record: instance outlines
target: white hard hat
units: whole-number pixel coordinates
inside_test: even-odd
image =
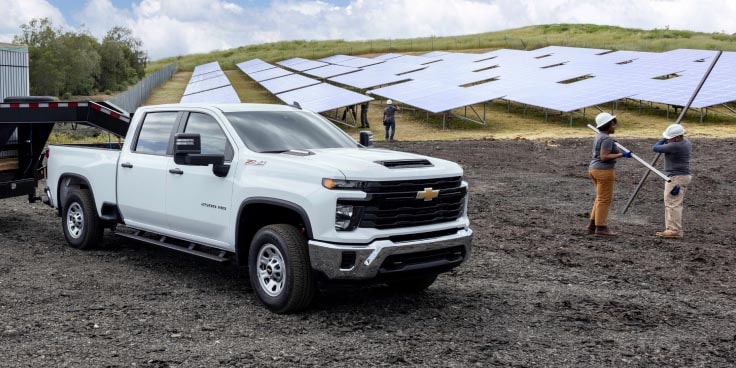
[[[667,127],[663,133],[663,137],[667,139],[671,139],[685,134],[685,129],[679,124],[672,124]]]
[[[602,112],[597,115],[595,119],[596,123],[596,128],[600,128],[611,121],[617,117],[612,115],[611,114],[606,112]]]
[[[394,102],[390,99],[388,99],[386,103],[388,104],[386,105],[392,105],[393,103]]]

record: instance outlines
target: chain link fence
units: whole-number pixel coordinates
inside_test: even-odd
[[[117,95],[113,98],[108,101],[132,114],[137,108],[143,104],[150,95],[154,89],[158,87],[171,78],[177,69],[177,63],[173,63],[147,76],[142,80],[128,90]]]

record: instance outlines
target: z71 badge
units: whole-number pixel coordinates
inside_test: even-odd
[[[249,159],[245,161],[245,165],[248,166],[262,166],[266,164],[266,161],[260,160],[262,161]]]

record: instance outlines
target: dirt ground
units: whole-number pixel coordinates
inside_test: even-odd
[[[398,295],[379,287],[356,290],[331,290],[321,295],[312,308],[296,315],[274,315],[261,306],[236,267],[220,266],[108,235],[103,249],[80,251],[65,246],[59,219],[47,206],[27,204],[23,198],[0,200],[0,367],[292,367],[421,366],[444,367],[636,366],[733,367],[736,363],[736,187],[736,167],[728,158],[736,140],[694,139],[693,183],[687,195],[685,216],[686,238],[681,240],[662,240],[653,235],[663,228],[662,181],[651,175],[626,216],[620,211],[643,173],[643,167],[631,159],[619,162],[614,206],[609,224],[623,235],[613,240],[598,239],[583,232],[595,193],[586,171],[591,140],[513,141],[395,142],[388,147],[459,161],[471,186],[470,212],[475,236],[472,259],[454,272],[444,275],[422,295]],[[650,161],[649,140],[626,140],[621,142]]]

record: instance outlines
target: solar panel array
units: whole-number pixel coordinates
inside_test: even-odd
[[[286,104],[293,104],[297,101],[302,108],[317,112],[322,112],[359,104],[374,99],[365,95],[342,88],[299,74],[291,72],[258,59],[254,59],[237,64],[238,68]],[[323,78],[352,72],[358,70],[357,68],[342,66],[319,61],[315,62],[305,59],[293,58],[276,63],[282,66],[311,75]],[[334,60],[341,60],[345,58],[334,58]]]
[[[180,101],[183,103],[240,103],[241,101],[226,75],[222,71],[218,62],[206,63],[195,67],[189,82]]]
[[[295,90],[317,91],[317,87],[307,90],[311,86],[320,85],[318,80],[303,75],[315,77],[330,83],[346,86],[434,113],[443,112],[500,98],[527,105],[564,112],[569,112],[626,98],[672,105],[685,105],[715,56],[716,51],[706,50],[679,49],[661,53],[551,46],[531,51],[502,49],[479,54],[434,51],[420,55],[385,54],[371,58],[335,55],[315,61],[301,58],[285,59],[278,64],[297,72],[274,71],[275,66],[254,60],[245,62],[250,69],[241,69],[276,95]],[[736,52],[724,52],[693,104],[693,108],[704,108],[736,100]],[[283,96],[285,102],[293,97],[295,93]],[[253,72],[258,68],[262,75]]]

